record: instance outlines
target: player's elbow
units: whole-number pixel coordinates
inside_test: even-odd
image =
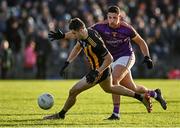
[[[104,58],[105,62],[106,60],[106,65],[108,66],[113,62],[113,58],[111,54],[108,52],[108,53]]]
[[[111,64],[113,62],[113,58],[111,54],[109,52],[108,57]]]
[[[111,54],[109,54],[108,59],[109,57],[108,61],[109,59],[108,63],[109,61],[108,65],[111,65],[112,61],[113,63],[113,58]]]

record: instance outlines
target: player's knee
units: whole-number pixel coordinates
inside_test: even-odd
[[[70,96],[74,96],[77,95],[77,89],[73,88],[71,90],[70,88],[69,94]]]
[[[114,85],[118,84],[118,82],[120,78],[121,77],[117,75],[113,75],[113,83]]]
[[[136,87],[135,87],[132,89],[133,91],[138,93],[139,91],[140,90]]]

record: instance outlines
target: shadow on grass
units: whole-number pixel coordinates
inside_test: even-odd
[[[43,121],[43,119],[18,119],[20,120],[16,119],[13,119],[9,120],[5,120],[8,122],[30,122],[39,121]],[[4,122],[5,121],[1,120],[2,121]]]
[[[73,121],[63,120],[45,120],[37,118],[35,119],[23,119],[25,117],[22,117],[22,119],[15,119],[4,120],[0,120],[1,123],[0,124],[1,127],[27,127],[29,126],[36,127],[40,126],[38,127],[66,127],[64,126],[71,127],[83,127],[96,126],[100,127],[105,126],[111,126],[114,124],[111,122],[121,122],[119,121],[114,121],[104,120],[102,119],[103,122],[80,122],[78,123]],[[71,113],[67,115],[74,116],[80,116],[84,115],[89,116],[95,116],[101,114],[105,115],[110,113],[94,113],[90,112],[88,113]],[[27,113],[25,114],[0,114],[0,116],[22,116],[26,115],[26,116],[45,115],[40,113],[36,114],[31,114]],[[146,112],[122,112],[122,114],[135,115],[143,115],[148,113]],[[173,113],[171,112],[165,111],[167,112],[154,112],[150,114],[162,114]],[[136,125],[136,123],[130,123],[129,121],[128,125]],[[122,122],[121,123],[123,125],[127,125]],[[176,112],[176,114],[179,113],[180,113],[180,112]],[[148,127],[150,126],[145,126]],[[74,118],[75,120],[75,117]]]
[[[38,113],[34,114],[32,113],[28,113],[14,114],[8,114],[10,113],[2,114],[0,112],[0,116],[43,116],[51,114],[51,113],[46,114],[44,113]],[[69,113],[66,115],[94,115],[94,116],[98,115],[111,114],[108,112],[109,113],[101,112],[84,112],[86,113],[82,112],[76,112],[78,113],[72,112],[74,113]],[[131,115],[140,114],[147,114],[147,112],[145,111],[143,112],[121,112],[121,114],[133,114]],[[160,114],[175,113],[180,113],[180,112],[176,112],[166,111],[162,111],[160,112],[153,112],[150,114]]]
[[[5,114],[0,114],[0,116],[31,116],[32,114],[32,116],[45,115],[44,113],[36,113],[38,114],[27,113],[15,114],[11,114],[7,113]]]
[[[69,122],[67,122],[64,120],[51,120],[35,119],[24,119],[20,120],[10,120],[4,123],[7,123],[5,124],[0,124],[1,127],[26,127],[31,126],[36,127],[40,126],[43,127],[41,126],[48,127],[46,126],[59,127],[63,127],[68,126],[69,128],[69,126],[73,127],[76,126],[80,127],[85,126],[87,127],[92,126],[99,126],[99,127],[108,125],[112,125],[112,121],[107,122],[107,121],[102,122],[104,123],[96,122],[98,123],[91,122],[87,122],[77,123],[73,121]]]

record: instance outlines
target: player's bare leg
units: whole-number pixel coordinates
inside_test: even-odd
[[[87,84],[86,79],[86,77],[84,77],[70,89],[68,98],[67,99],[62,110],[58,113],[52,115],[46,116],[45,115],[44,119],[64,119],[65,117],[66,112],[76,103],[76,99],[77,95],[78,95],[82,92],[94,86],[96,84]]]
[[[151,112],[152,108],[150,97],[148,94],[149,93],[142,94],[138,94],[131,90],[123,86],[119,85],[120,86],[115,85],[115,86],[111,84],[112,78],[113,77],[108,77],[108,78],[100,83],[100,85],[105,92],[109,93],[113,93],[113,94],[126,96],[133,97],[137,99],[143,103],[148,111],[149,112]]]
[[[112,71],[113,81],[113,85],[119,85],[119,82],[125,77],[128,72],[128,69],[125,67],[121,65],[116,65],[114,68],[113,73]],[[119,120],[120,116],[119,117],[120,102],[120,95],[112,94],[113,107],[113,111],[112,115],[107,119],[111,120]]]
[[[126,75],[120,82],[121,85],[126,87],[136,92],[137,93],[141,93],[139,94],[146,93],[148,92],[150,96],[156,99],[160,104],[165,111],[167,108],[167,104],[165,100],[164,101],[163,97],[161,93],[161,90],[159,89],[154,90],[150,90],[145,87],[141,85],[136,85],[135,82],[134,83],[130,70]],[[116,94],[112,95],[113,103],[114,106],[113,113],[108,119],[112,120],[116,120],[119,119],[119,115],[120,103],[120,95],[114,95]]]
[[[160,104],[165,111],[167,108],[167,104],[163,97],[161,93],[161,90],[159,89],[152,90],[147,88],[142,85],[136,85],[132,77],[131,72],[128,72],[126,76],[124,77],[120,83],[122,83],[120,84],[136,92],[137,93],[141,93],[139,94],[146,93],[148,92],[150,96],[151,97],[156,99]]]
[[[77,95],[78,95],[82,92],[96,85],[94,84],[88,84],[86,81],[86,77],[85,77],[80,81],[74,86],[73,86],[69,92],[69,96],[67,100],[66,101],[65,105],[64,105],[63,109],[67,111],[75,104]]]
[[[135,93],[135,92],[123,86],[119,85],[120,86],[115,85],[115,87],[112,83],[112,76],[109,77],[105,80],[100,83],[99,83],[101,87],[104,91],[108,93],[112,93],[117,95],[121,95],[130,97],[134,97]]]
[[[120,82],[120,84],[138,93],[145,93],[149,91],[147,88],[141,85],[136,85],[132,77],[131,72],[130,70],[126,75]]]

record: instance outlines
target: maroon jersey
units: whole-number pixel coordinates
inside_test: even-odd
[[[114,61],[123,56],[130,56],[132,53],[133,52],[131,43],[131,39],[135,37],[136,36],[136,32],[134,31],[133,27],[127,24],[126,22],[122,21],[121,22],[118,28],[114,28],[116,29],[109,27],[109,26],[107,21],[103,21],[105,22],[95,24],[95,25],[91,27],[98,32],[100,34],[104,41],[107,48],[112,55],[114,59]]]

